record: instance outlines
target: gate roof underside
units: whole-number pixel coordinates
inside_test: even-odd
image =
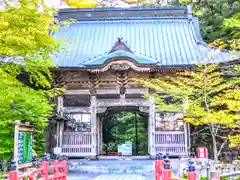
[[[56,54],[54,58],[55,65],[61,68],[93,68],[98,66],[102,66],[113,59],[128,59],[140,66],[147,66],[151,65],[163,67],[174,67],[192,65],[203,62],[208,63],[224,62],[236,60],[236,56],[232,55],[226,51],[215,52],[216,50],[209,48],[203,40],[201,36],[197,17],[192,16],[190,8],[185,7],[163,7],[159,8],[137,8],[121,9],[117,8],[79,9],[67,9],[59,10],[58,15],[58,20],[78,19],[67,28],[62,27],[59,31],[53,33],[53,37],[57,39],[66,38],[68,43],[66,53]]]

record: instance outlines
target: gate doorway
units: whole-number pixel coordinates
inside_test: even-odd
[[[100,115],[102,122],[102,137],[101,154],[107,156],[119,155],[120,148],[125,143],[131,144],[131,155],[133,156],[148,155],[148,115],[140,112],[137,108],[124,108],[112,108],[108,109],[106,113]]]

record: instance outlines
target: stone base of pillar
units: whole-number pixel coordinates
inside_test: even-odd
[[[53,148],[54,155],[55,154],[61,154],[61,148],[60,147],[57,147]]]
[[[91,155],[93,156],[89,156],[88,159],[91,160],[97,160],[97,155]]]
[[[156,155],[151,155],[148,157],[152,160],[155,160],[156,159]]]

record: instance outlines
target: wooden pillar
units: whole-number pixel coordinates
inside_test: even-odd
[[[63,125],[61,125],[61,122],[57,121],[56,124],[57,122],[56,137],[56,147],[54,149],[54,153],[57,154],[61,154],[62,138]],[[61,115],[63,115],[63,98],[62,96],[58,96],[57,101],[57,112]]]
[[[96,101],[96,96],[92,95],[91,98],[91,125],[92,141],[92,149],[91,154],[92,152],[92,158],[95,158],[97,155],[97,116]]]
[[[103,119],[100,119],[100,140],[99,138],[100,144],[100,152],[102,155],[103,149]]]
[[[64,121],[62,121],[60,122],[59,131],[59,147],[62,148],[63,140],[64,126]],[[61,154],[61,150],[60,148],[60,152]]]
[[[185,154],[187,157],[188,153],[188,128],[187,123],[184,123],[184,138],[185,150]]]
[[[187,123],[187,131],[188,135],[187,133],[188,139],[188,155],[192,154],[191,153],[191,137],[190,132],[191,134],[190,127],[190,123]]]
[[[60,154],[61,153],[60,140],[60,123],[58,120],[56,123],[56,132],[55,136],[56,142],[56,148],[55,146],[53,150],[55,154]]]
[[[97,152],[98,156],[99,155],[101,151],[101,145],[100,136],[101,132],[100,125],[100,119],[101,118],[97,117],[97,143],[98,141],[97,145],[98,143]]]
[[[57,101],[57,110],[59,114],[60,112],[60,115],[63,115],[63,97],[62,96],[58,96]]]
[[[149,153],[151,157],[155,157],[156,153],[155,144],[155,104],[153,99],[148,100],[150,101],[149,108],[149,122],[148,127],[149,129],[148,134],[149,132],[148,136],[149,144]]]

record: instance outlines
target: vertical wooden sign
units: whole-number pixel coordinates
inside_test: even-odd
[[[23,124],[18,121],[16,123],[15,121],[14,144],[14,160],[16,163],[17,168],[23,168],[27,167],[32,166],[32,147],[33,129],[30,125],[26,124]]]

